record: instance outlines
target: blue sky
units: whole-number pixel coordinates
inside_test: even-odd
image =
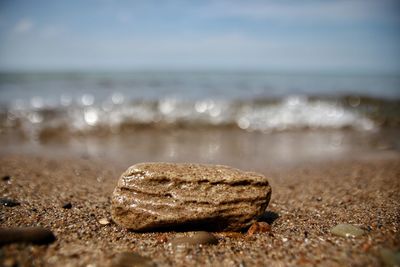
[[[162,1],[74,0],[67,1],[55,0],[34,1],[2,0],[0,4],[0,70],[108,70],[155,69],[210,69],[308,71],[353,71],[400,73],[400,2],[395,0],[346,0],[318,1],[314,0],[248,1],[188,1]]]

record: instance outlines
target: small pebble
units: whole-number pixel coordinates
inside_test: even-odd
[[[8,181],[12,178],[8,175],[6,175],[2,177],[2,181]]]
[[[268,223],[264,222],[254,222],[251,227],[248,229],[247,234],[249,236],[251,236],[257,233],[264,233],[269,232],[271,231],[271,227]]]
[[[133,252],[124,252],[116,255],[109,266],[116,267],[155,267],[156,265],[150,258],[143,256]]]
[[[105,225],[106,225],[110,224],[110,221],[106,218],[101,218],[99,221],[100,224]]]
[[[335,235],[345,237],[356,237],[360,236],[364,234],[364,230],[360,229],[360,228],[353,225],[347,224],[339,224],[332,228],[331,228],[330,232]]]
[[[198,231],[200,232],[195,232],[192,236],[188,236],[178,237],[174,238],[170,243],[172,247],[193,246],[200,245],[198,246],[209,245],[214,245],[218,243],[218,239],[212,234],[204,231]]]
[[[369,241],[363,243],[361,247],[361,248],[364,252],[368,252],[370,249],[372,245],[372,241],[371,240],[367,240]]]
[[[164,234],[162,234],[157,237],[157,242],[160,243],[166,243],[168,241],[168,237]]]
[[[15,227],[11,228],[0,228],[0,245],[15,243],[30,243],[42,245],[43,244],[48,244],[54,242],[56,238],[53,233],[49,230],[44,228],[38,227]]]
[[[392,267],[396,266],[400,266],[400,252],[395,252],[389,249],[385,248],[381,248],[379,251],[379,255],[381,259],[385,266]]]
[[[69,202],[65,203],[62,205],[62,208],[67,209],[71,209],[72,208],[72,204]]]
[[[20,203],[19,202],[12,199],[2,198],[0,198],[0,204],[7,207],[12,207],[20,205]]]

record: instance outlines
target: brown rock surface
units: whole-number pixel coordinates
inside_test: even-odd
[[[216,165],[159,163],[142,163],[130,167],[121,177],[113,193],[112,206],[112,217],[116,223],[126,228],[139,231],[144,231],[158,229],[173,229],[177,230],[196,229],[233,230],[239,230],[249,226],[265,211],[271,196],[271,188],[267,180],[263,175],[252,172],[246,172],[225,166]]]

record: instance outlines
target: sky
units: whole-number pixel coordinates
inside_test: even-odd
[[[400,73],[400,1],[394,0],[259,0],[222,0],[218,1],[206,0],[136,1],[102,0],[0,0],[0,71],[24,70],[153,70],[249,70],[347,72]]]

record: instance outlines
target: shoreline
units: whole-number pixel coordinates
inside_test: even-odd
[[[11,176],[10,180],[1,182],[1,197],[16,199],[22,205],[14,207],[1,207],[1,227],[24,226],[41,226],[49,228],[56,234],[57,242],[47,246],[39,246],[20,244],[7,245],[0,248],[0,264],[15,262],[22,266],[28,266],[33,263],[39,266],[108,266],[117,253],[132,251],[149,258],[159,266],[266,266],[311,266],[321,264],[325,266],[361,265],[366,266],[379,266],[384,265],[380,256],[381,247],[396,251],[400,250],[400,238],[398,226],[400,200],[400,158],[396,156],[385,158],[374,157],[357,160],[302,164],[295,167],[269,169],[265,167],[263,172],[270,180],[272,188],[272,198],[267,211],[277,216],[271,224],[271,232],[249,236],[244,233],[214,233],[218,240],[218,245],[177,249],[170,246],[169,241],[178,235],[186,235],[187,233],[166,232],[162,233],[138,233],[130,232],[113,223],[110,216],[110,197],[119,176],[127,166],[104,162],[90,157],[53,157],[41,155],[17,155],[10,153],[0,155],[0,174]],[[328,230],[340,223],[349,223],[361,227],[367,233],[359,238],[345,238],[332,235]],[[98,222],[103,218],[107,218],[111,224],[104,225]],[[72,209],[61,208],[67,202],[71,203]]]
[[[395,159],[400,157],[400,143],[397,137],[400,133],[400,128],[394,127],[369,132],[339,129],[335,130],[312,130],[277,132],[273,133],[247,132],[240,129],[228,129],[224,128],[212,129],[151,129],[143,128],[121,133],[110,134],[105,136],[98,132],[94,132],[90,135],[70,135],[59,130],[42,138],[32,133],[31,136],[21,136],[12,133],[0,132],[0,155],[42,155],[46,157],[85,159],[95,160],[124,168],[139,162],[185,162],[228,165],[241,169],[263,172],[271,170],[285,170],[306,164],[319,164],[327,162],[333,162],[376,159]]]

